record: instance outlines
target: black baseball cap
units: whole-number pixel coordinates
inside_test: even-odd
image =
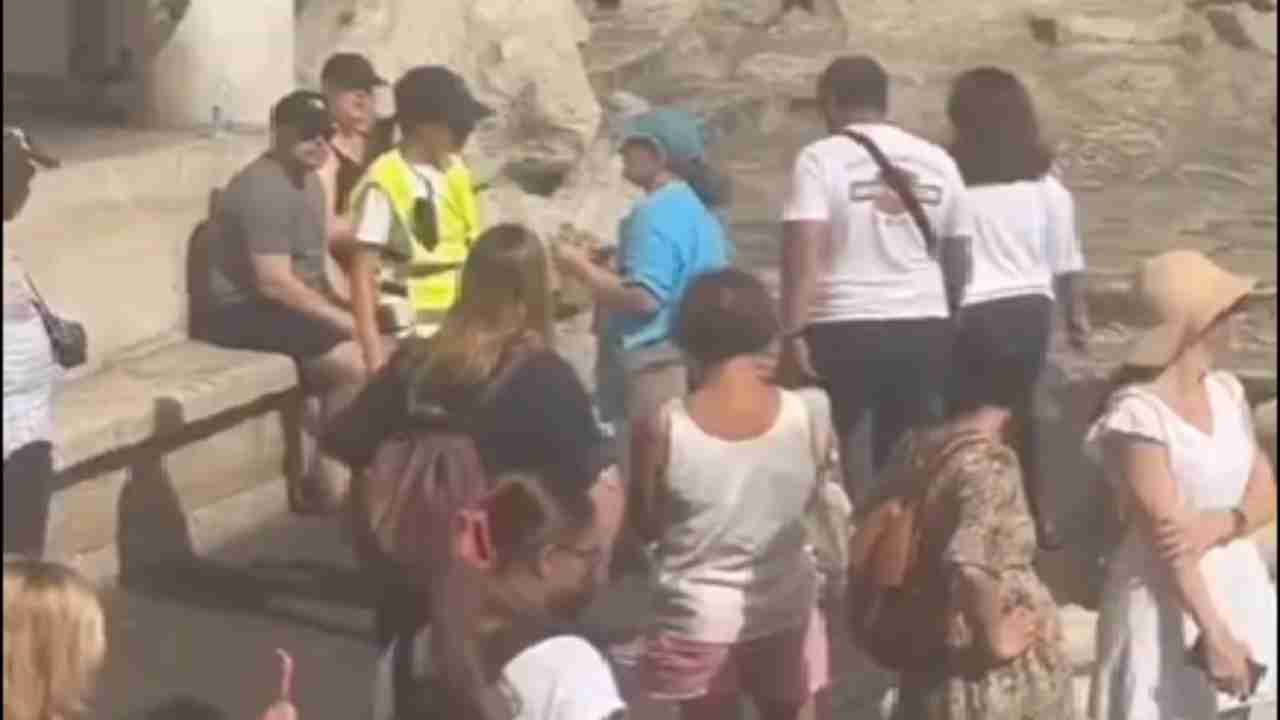
[[[419,66],[408,71],[397,82],[394,87],[397,121],[410,125],[427,122],[460,123],[472,126],[495,113],[491,108],[478,100],[472,95],[461,76],[444,66]]]
[[[363,55],[356,53],[336,53],[325,62],[321,74],[322,83],[346,90],[368,90],[388,84],[382,77],[378,75],[370,61]]]
[[[321,135],[332,134],[334,123],[327,99],[322,93],[306,90],[297,90],[287,95],[276,103],[271,112],[271,126],[276,127],[287,126],[296,129],[304,140]]]

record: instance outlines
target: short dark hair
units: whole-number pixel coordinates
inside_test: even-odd
[[[953,83],[947,105],[947,113],[954,130],[954,141],[949,149],[966,183],[971,186],[1007,183],[1039,179],[1049,172],[1053,163],[1053,153],[1042,140],[1039,125],[1030,95],[1019,79],[1007,70],[989,66],[976,68],[959,75]]]
[[[761,281],[749,272],[731,268],[701,275],[693,280],[687,289],[678,311],[675,335],[676,342],[691,358],[705,366],[715,365],[733,357],[764,352],[779,334],[780,324],[773,299]]]
[[[881,63],[868,56],[843,56],[833,61],[823,72],[819,78],[817,91],[820,100],[829,100],[844,109],[855,108],[888,111],[888,75]]]

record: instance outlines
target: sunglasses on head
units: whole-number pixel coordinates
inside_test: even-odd
[[[435,190],[429,179],[419,177],[427,188],[428,196],[416,198],[412,210],[412,226],[411,230],[415,238],[430,252],[435,250],[440,241],[434,200]]]

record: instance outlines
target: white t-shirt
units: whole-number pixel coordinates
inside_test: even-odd
[[[572,635],[559,635],[542,641],[524,650],[509,661],[502,674],[515,709],[514,720],[608,720],[617,713],[626,709],[610,668],[604,658],[589,642]],[[373,720],[395,720],[394,709],[386,704],[394,697],[393,686],[395,644],[379,660],[374,697]]]
[[[371,188],[360,202],[358,218],[355,229],[355,237],[361,243],[379,248],[386,248],[390,238],[393,218],[390,201],[379,188]],[[431,164],[411,164],[415,198],[444,197],[446,189],[445,175]],[[427,186],[428,181],[432,187]]]
[[[1051,174],[1040,180],[978,186],[968,189],[969,200],[975,216],[977,231],[973,241],[973,277],[964,300],[965,306],[1028,295],[1041,295],[1053,298],[1053,278],[1058,275],[1084,271],[1084,259],[1076,229],[1073,200],[1069,191]]]
[[[870,154],[848,137],[832,136],[808,145],[799,155],[794,166],[791,190],[783,212],[783,221],[828,221],[831,225],[831,243],[822,256],[809,321],[814,323],[942,317],[949,315],[940,264],[929,254],[925,240],[900,200],[880,179],[880,171]],[[917,195],[938,237],[973,236],[974,228],[960,172],[946,150],[886,123],[849,126],[872,139],[894,165],[913,176]]]

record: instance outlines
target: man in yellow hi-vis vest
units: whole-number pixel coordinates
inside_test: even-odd
[[[409,71],[395,84],[396,117],[403,138],[398,146],[375,160],[351,195],[355,248],[351,264],[351,301],[357,327],[357,336],[370,368],[380,367],[387,354],[382,347],[382,333],[431,335],[457,296],[461,268],[480,228],[473,180],[459,153],[475,126],[493,111],[472,96],[461,77],[442,66],[422,66]]]

